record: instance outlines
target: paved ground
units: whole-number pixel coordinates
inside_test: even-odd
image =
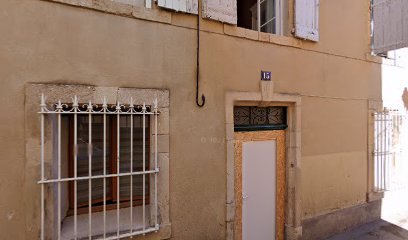
[[[364,225],[351,230],[351,231],[347,232],[328,238],[327,240],[408,240],[408,231],[405,229],[393,224],[383,220],[379,220],[374,222],[370,223]]]
[[[385,193],[385,196],[383,200],[382,207],[382,219],[383,219],[404,229],[408,230],[408,187],[404,187],[398,188]]]
[[[406,170],[405,174],[400,177],[403,179],[398,179],[393,183],[390,191],[385,192],[385,196],[382,203],[381,215],[382,219],[377,221],[360,226],[349,231],[329,238],[326,240],[408,240],[408,175]]]

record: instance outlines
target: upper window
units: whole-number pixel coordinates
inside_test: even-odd
[[[283,35],[287,35],[293,31],[294,36],[303,39],[317,42],[319,39],[319,0],[292,0],[293,8],[289,12],[289,5],[288,0],[203,0],[203,17],[235,25],[245,28],[268,33]],[[293,25],[289,25],[289,18],[293,18]]]
[[[237,1],[237,26],[245,28],[250,29],[267,33],[278,34],[282,34],[282,15],[281,0],[248,0],[246,1]]]

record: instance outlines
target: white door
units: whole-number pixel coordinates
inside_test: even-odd
[[[242,209],[242,232],[243,240],[275,240],[276,210],[276,140],[268,141],[254,141],[244,142],[242,146],[242,190],[243,194]]]

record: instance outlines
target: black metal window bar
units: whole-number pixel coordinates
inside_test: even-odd
[[[279,107],[275,106],[269,107],[245,106],[234,106],[234,131],[248,131],[271,130],[284,130],[288,127],[287,122],[287,107]]]

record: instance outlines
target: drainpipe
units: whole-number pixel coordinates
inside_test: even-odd
[[[201,108],[202,107],[205,105],[205,96],[203,93],[201,96],[201,103],[199,103],[199,84],[200,76],[199,72],[200,58],[199,52],[200,54],[200,17],[201,19],[200,12],[200,1],[198,1],[198,5],[197,22],[197,52],[196,57],[197,55],[196,62],[196,105]]]

